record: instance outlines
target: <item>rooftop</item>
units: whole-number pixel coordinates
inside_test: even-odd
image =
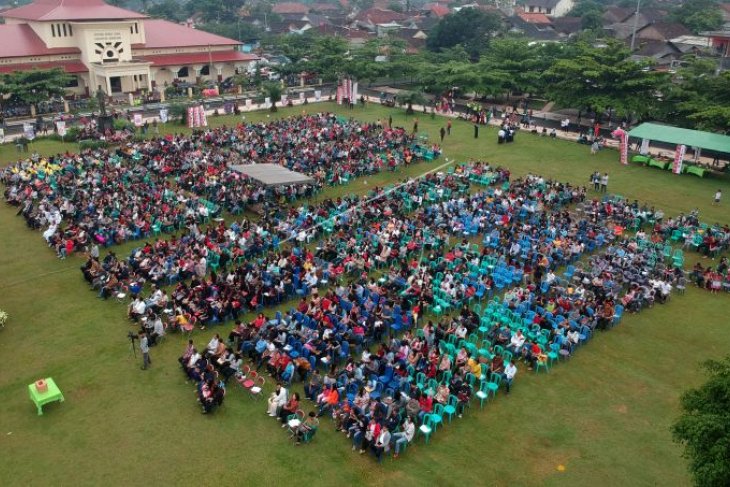
[[[28,24],[5,24],[0,26],[0,58],[26,57],[37,56],[71,54],[80,54],[79,48],[47,48],[43,41],[33,30]]]
[[[179,24],[159,19],[144,19],[145,33],[146,44],[137,44],[132,47],[139,49],[169,48],[201,46],[214,46],[237,45],[241,43],[238,41],[210,33],[200,30],[190,28]]]
[[[295,2],[283,2],[277,3],[272,7],[272,13],[283,14],[305,14],[309,12],[309,7],[301,3]]]
[[[242,175],[256,180],[265,186],[279,186],[300,184],[304,184],[313,182],[312,178],[303,174],[288,169],[277,164],[271,164],[265,163],[263,164],[249,164],[233,165],[229,166],[230,169]]]
[[[5,11],[1,15],[6,18],[14,18],[26,20],[43,21],[74,20],[76,21],[138,19],[147,17],[142,14],[110,5],[101,0],[37,0],[33,3]]]

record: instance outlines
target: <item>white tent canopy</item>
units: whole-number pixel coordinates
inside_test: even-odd
[[[245,176],[258,181],[263,185],[268,187],[273,186],[283,186],[313,183],[314,181],[311,177],[285,168],[276,164],[263,163],[265,164],[256,164],[234,165],[229,166],[231,170],[235,171]]]

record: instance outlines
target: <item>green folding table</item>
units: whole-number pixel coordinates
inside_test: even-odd
[[[29,394],[32,401],[36,404],[38,415],[43,415],[42,407],[46,404],[56,401],[64,402],[64,397],[60,390],[52,378],[46,378],[45,381],[47,385],[47,390],[42,393],[37,390],[35,383],[28,385]]]

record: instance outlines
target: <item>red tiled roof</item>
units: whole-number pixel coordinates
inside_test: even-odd
[[[47,48],[43,41],[33,30],[28,24],[6,24],[0,26],[0,58],[39,56],[67,54],[76,54],[81,52],[78,48]]]
[[[178,24],[159,19],[144,19],[145,44],[136,44],[132,47],[139,49],[168,48],[200,46],[208,46],[237,45],[241,43],[237,41],[200,30],[194,29]]]
[[[404,14],[388,10],[384,10],[375,8],[371,8],[361,12],[356,16],[356,20],[365,22],[369,22],[373,24],[382,24],[400,21],[407,19],[409,17]]]
[[[66,20],[97,20],[134,19],[145,18],[145,15],[132,11],[109,5],[102,0],[37,0],[31,4],[8,10],[2,13],[2,17],[41,21]]]
[[[528,23],[537,24],[551,24],[551,20],[544,14],[540,13],[529,13],[521,11],[518,11],[517,14],[521,19]]]
[[[305,14],[309,12],[309,7],[301,3],[295,2],[282,2],[275,4],[272,8],[272,12],[279,14]]]
[[[315,3],[311,5],[312,10],[321,12],[328,11],[338,11],[342,8],[340,6],[329,3]]]
[[[0,73],[10,73],[16,71],[29,71],[35,68],[37,69],[44,70],[56,68],[63,68],[65,72],[71,74],[88,72],[88,68],[80,61],[55,61],[57,62],[33,63],[22,63],[16,64],[0,65]]]
[[[442,17],[450,13],[450,11],[448,7],[442,5],[436,4],[435,4],[430,7],[430,12],[439,17]]]
[[[210,53],[205,52],[197,53],[190,53],[163,55],[146,55],[140,56],[141,59],[151,62],[153,66],[180,66],[198,64],[207,64],[210,62],[242,62],[260,59],[259,56],[243,53],[239,51],[231,50],[229,51],[214,51]]]

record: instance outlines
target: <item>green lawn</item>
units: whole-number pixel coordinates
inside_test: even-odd
[[[80,257],[60,261],[44,246],[39,232],[30,232],[12,207],[0,204],[0,307],[12,314],[8,326],[0,332],[0,398],[0,477],[4,485],[118,485],[145,484],[224,485],[297,483],[327,485],[685,485],[690,481],[680,449],[672,443],[668,429],[678,411],[678,395],[703,380],[697,363],[706,358],[719,358],[727,353],[730,337],[727,321],[728,299],[690,288],[684,296],[675,294],[669,304],[624,318],[622,325],[607,333],[600,333],[568,362],[558,365],[547,375],[534,375],[521,368],[512,395],[502,396],[479,412],[478,402],[469,414],[437,432],[427,447],[420,441],[397,461],[385,460],[382,465],[350,451],[350,443],[326,421],[311,446],[293,447],[279,427],[263,413],[266,407],[231,387],[223,408],[209,416],[201,416],[190,384],[186,384],[176,361],[185,343],[177,334],[152,351],[153,369],[142,373],[125,337],[131,328],[119,303],[99,301],[80,276]],[[699,207],[704,221],[727,221],[727,204],[711,206],[711,199],[718,186],[730,195],[727,180],[705,180],[634,167],[620,167],[617,153],[610,150],[593,157],[586,146],[520,134],[515,144],[497,146],[495,130],[482,128],[479,140],[474,140],[471,125],[457,121],[443,148],[451,161],[478,157],[507,166],[516,174],[532,172],[584,185],[593,170],[610,172],[609,190],[662,207],[669,215]],[[66,403],[49,405],[40,418],[28,397],[26,386],[38,378],[52,375],[66,396]],[[402,172],[358,180],[327,193],[359,192],[406,175]],[[376,105],[348,112],[362,120],[387,119],[388,113]],[[420,116],[420,129],[435,136],[443,120]],[[195,342],[202,344],[228,326],[196,333]],[[411,128],[413,118],[393,110],[394,123]],[[64,150],[60,143],[37,142],[39,152]],[[14,147],[2,146],[0,157],[4,163],[15,158]],[[416,175],[441,162],[411,166],[407,173]],[[210,118],[212,124],[235,123],[234,117]],[[309,112],[334,108],[329,105],[309,105]],[[247,120],[266,119],[267,113],[247,114]],[[277,116],[300,113],[302,108],[280,111]]]

